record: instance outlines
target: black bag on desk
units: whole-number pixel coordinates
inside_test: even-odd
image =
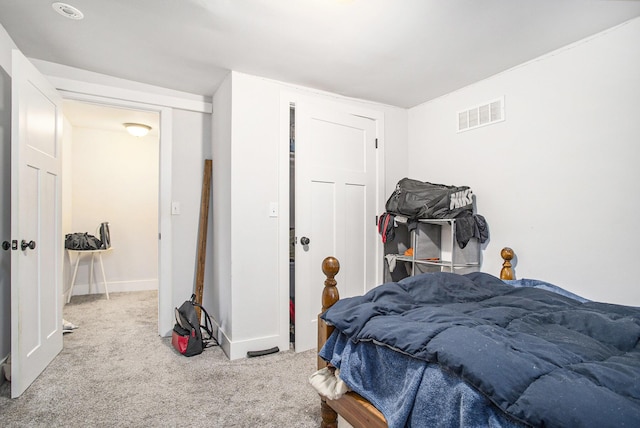
[[[209,315],[202,305],[195,302],[195,294],[193,294],[190,300],[184,302],[179,308],[175,308],[175,315],[176,321],[172,333],[172,345],[179,353],[188,357],[202,353],[205,348],[210,346],[214,346],[218,344],[212,333],[212,323]],[[199,307],[205,319],[205,325],[201,325],[195,307]],[[203,337],[202,332],[203,328],[209,337]]]
[[[96,237],[85,232],[86,233],[72,233],[65,235],[65,248],[73,250],[97,250],[102,248],[102,242]]]
[[[444,218],[455,218],[464,211],[473,211],[473,194],[469,186],[452,186],[430,183],[407,178],[403,178],[398,183],[395,190],[386,202],[386,211],[413,219]]]

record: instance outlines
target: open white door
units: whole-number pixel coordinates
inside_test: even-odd
[[[62,349],[62,254],[63,248],[61,232],[61,167],[62,101],[57,92],[25,57],[15,49],[12,58],[12,137],[11,210],[11,314],[12,398],[20,396]]]
[[[296,103],[296,165],[295,224],[297,241],[295,249],[295,348],[297,353],[317,346],[317,316],[321,308],[321,295],[325,278],[321,269],[323,258],[334,255],[342,263],[337,279],[341,297],[359,295],[375,284],[376,274],[376,251],[377,229],[375,224],[377,184],[376,139],[376,120],[350,114],[346,107],[312,106],[305,103]]]

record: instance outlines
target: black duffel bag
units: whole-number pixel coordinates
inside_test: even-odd
[[[414,219],[443,218],[455,218],[465,211],[473,212],[473,192],[468,186],[451,186],[420,181],[403,177],[398,183],[395,190],[386,202],[386,211],[395,214]]]
[[[65,235],[65,248],[73,250],[100,250],[103,246],[102,242],[96,237],[85,232],[84,233],[72,233]]]

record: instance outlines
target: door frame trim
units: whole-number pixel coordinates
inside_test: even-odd
[[[172,167],[172,137],[173,131],[172,108],[163,106],[122,99],[117,99],[89,93],[83,93],[57,88],[63,99],[86,102],[119,108],[127,108],[155,112],[159,114],[160,127],[159,132],[159,156],[160,160],[159,171],[158,227],[159,231],[158,258],[158,336],[166,336],[173,326],[172,313],[172,293],[173,289],[171,280],[172,276],[172,226],[170,213],[171,199]],[[87,90],[91,90],[91,85],[87,85]]]

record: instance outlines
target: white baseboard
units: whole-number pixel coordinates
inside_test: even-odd
[[[158,290],[158,279],[149,279],[147,280],[123,281],[116,281],[107,283],[109,293],[116,292],[149,291],[147,290]],[[80,283],[74,285],[73,290],[73,296],[77,295],[96,294],[103,294],[105,291],[103,282],[99,282],[90,284],[86,283],[82,284]],[[68,295],[69,290],[65,290],[65,299]]]
[[[222,330],[219,330],[219,335],[221,340],[220,345],[230,360],[233,360],[247,357],[247,352],[252,351],[256,351],[278,347],[280,351],[285,351],[289,349],[288,338],[284,341],[277,335],[240,341],[229,341],[227,337]]]
[[[230,348],[231,346],[231,342],[224,332],[221,328],[217,328],[217,338],[219,345],[227,357],[227,358],[231,359],[230,356],[231,349]]]

